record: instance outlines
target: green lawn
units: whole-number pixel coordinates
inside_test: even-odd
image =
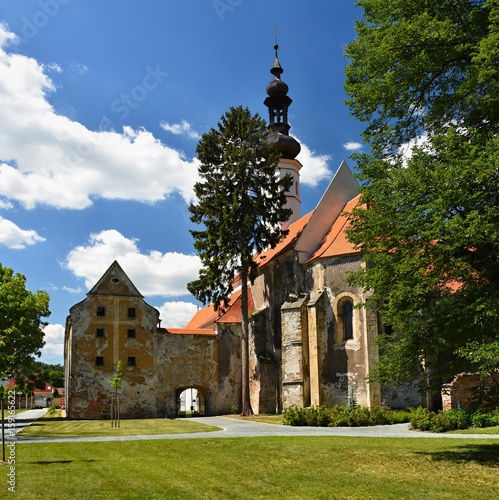
[[[410,439],[331,437],[270,437],[272,438],[188,439],[95,443],[18,443],[16,447],[16,496],[25,500],[53,498],[84,499],[274,499],[423,499],[497,499],[499,490],[499,444],[497,440],[449,439]],[[8,492],[0,491],[0,498],[7,498]],[[7,484],[4,480],[0,486],[6,490]]]
[[[451,431],[448,433],[453,434],[457,434],[455,433],[464,434],[499,434],[499,426],[494,426],[492,427],[476,428],[472,428],[461,430]]]
[[[150,434],[174,434],[200,432],[220,430],[218,427],[201,424],[187,420],[149,419],[131,419],[121,420],[119,428],[112,428],[110,420],[67,420],[60,417],[60,409],[52,415],[48,413],[19,432],[19,436],[42,437],[105,436],[115,435],[120,436]]]
[[[262,423],[277,424],[283,425],[284,423],[283,416],[278,414],[278,415],[273,414],[269,415],[265,414],[258,415],[254,415],[249,417],[243,417],[239,415],[224,415],[225,417],[250,421]]]

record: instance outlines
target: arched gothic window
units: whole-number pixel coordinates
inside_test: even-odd
[[[351,300],[345,300],[342,305],[342,310],[343,330],[344,340],[348,340],[353,339],[353,304]]]

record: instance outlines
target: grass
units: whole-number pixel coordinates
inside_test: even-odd
[[[447,433],[452,434],[458,434],[456,433],[463,434],[495,434],[495,435],[499,434],[499,426],[491,426],[493,427],[475,428],[471,428],[462,430],[450,431]]]
[[[52,492],[57,498],[86,499],[220,499],[329,499],[333,498],[372,499],[497,499],[499,488],[499,441],[491,439],[412,439],[329,437],[266,437],[268,438],[188,439],[94,443],[19,443],[16,447],[16,494],[26,500],[47,498]],[[5,480],[0,486],[0,498],[7,487]]]
[[[217,427],[201,424],[187,420],[149,419],[131,419],[121,420],[119,428],[111,428],[111,420],[67,420],[60,415],[60,410],[56,410],[51,416],[48,412],[39,419],[23,429],[19,434],[20,436],[31,437],[63,437],[86,436],[120,436],[154,434],[173,434],[203,432],[221,430]]]
[[[275,424],[283,425],[284,423],[282,415],[268,414],[258,414],[260,415],[255,415],[247,417],[243,417],[240,415],[224,415],[225,417],[250,421],[262,423]]]

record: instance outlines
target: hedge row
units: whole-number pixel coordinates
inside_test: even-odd
[[[499,411],[488,413],[473,412],[463,409],[454,409],[442,411],[437,413],[429,411],[428,409],[419,407],[411,412],[409,421],[412,429],[416,429],[424,431],[441,432],[462,429],[466,429],[471,427],[480,428],[495,426],[499,426]]]
[[[312,426],[333,427],[346,426],[351,427],[362,426],[383,425],[406,422],[409,422],[409,411],[385,410],[377,407],[369,408],[365,406],[336,406],[331,408],[323,406],[314,406],[305,408],[299,407],[292,407],[283,411],[283,417],[285,425],[296,426]]]
[[[409,422],[412,428],[424,431],[441,432],[460,429],[466,429],[470,427],[480,428],[494,426],[499,426],[499,410],[489,413],[472,412],[464,409],[457,409],[442,411],[436,413],[421,407],[404,410],[389,410],[376,407],[370,408],[363,406],[336,406],[331,408],[324,406],[315,406],[304,408],[298,406],[283,410],[283,420],[286,425],[294,426],[351,427],[362,426],[385,425]]]

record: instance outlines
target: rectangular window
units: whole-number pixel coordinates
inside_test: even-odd
[[[135,308],[128,308],[128,318],[130,319],[134,319],[136,316],[136,312]]]
[[[136,366],[136,357],[134,356],[129,356],[127,361],[127,365],[132,367]]]
[[[96,328],[95,335],[98,338],[104,338],[105,336],[105,329],[103,328]]]
[[[104,364],[104,357],[102,356],[96,356],[95,361],[96,366],[103,366]]]
[[[127,332],[127,337],[130,338],[136,338],[136,330],[134,329],[128,329]]]
[[[98,306],[96,311],[96,315],[100,317],[104,317],[105,315],[105,307],[103,306]]]

